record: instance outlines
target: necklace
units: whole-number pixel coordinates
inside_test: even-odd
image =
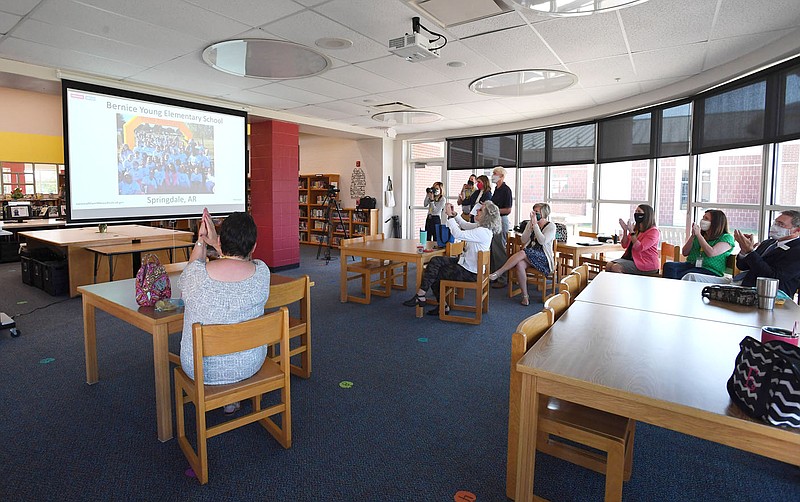
[[[251,261],[250,258],[244,258],[233,256],[220,255],[218,259],[227,259],[245,262],[247,262]]]

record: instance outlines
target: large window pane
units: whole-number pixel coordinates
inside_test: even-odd
[[[764,138],[765,125],[764,121],[766,101],[766,81],[762,80],[746,86],[706,98],[703,102],[703,111],[700,142],[700,149],[730,146],[758,140]]]
[[[556,166],[550,168],[550,197],[553,199],[582,199],[591,200],[592,195],[594,164],[584,164],[582,165],[576,165]]]
[[[627,222],[632,220],[634,211],[640,202],[631,202],[629,203],[602,203],[598,205],[598,233],[605,234],[622,234],[622,229],[619,223],[620,218]]]
[[[606,159],[612,160],[621,159],[644,158],[651,156],[651,123],[652,113],[647,113],[604,120],[599,123],[598,161],[602,162]]]
[[[646,200],[649,183],[649,160],[637,160],[600,165],[600,199],[607,200]]]
[[[529,212],[526,208],[531,207],[534,203],[545,201],[545,180],[546,168],[527,168],[521,170],[521,185],[518,192],[519,202],[519,212],[521,220],[528,219]]]
[[[57,174],[58,170],[58,166],[54,164],[35,164],[35,184],[37,192],[43,194],[57,194],[58,192]]]
[[[707,203],[759,204],[762,184],[763,146],[754,146],[733,150],[729,150],[704,154],[698,157],[697,193],[696,202]]]
[[[759,227],[760,217],[758,209],[729,208],[712,206],[702,206],[697,208],[697,213],[695,217],[695,221],[699,221],[704,213],[708,209],[718,209],[723,211],[727,216],[729,230],[731,234],[737,229],[745,233],[753,234],[757,242],[767,237],[765,236],[760,236],[758,231]],[[734,252],[738,252],[739,248],[735,243]]]
[[[668,108],[662,110],[661,135],[658,155],[662,157],[684,155],[689,153],[692,113],[691,104],[686,104]]]
[[[431,158],[437,158],[444,157],[444,142],[428,142],[424,143],[415,143],[410,146],[410,156],[412,160]]]
[[[688,204],[689,156],[684,156],[659,159],[656,164],[657,176],[658,180],[656,210],[657,225],[661,233],[662,241],[681,246],[685,240],[686,215]]]
[[[520,161],[520,166],[540,166],[545,164],[546,160],[545,152],[546,144],[546,131],[539,131],[535,132],[521,134],[522,148],[522,157]]]
[[[567,226],[569,235],[577,235],[579,231],[591,231],[593,214],[592,209],[592,204],[589,202],[574,202],[550,201],[551,211],[551,221],[563,223]]]
[[[785,142],[778,145],[778,149],[774,187],[774,201],[776,205],[795,206],[800,206],[800,140]]]
[[[463,170],[447,170],[447,179],[446,192],[448,200],[453,204],[456,210],[460,210],[460,206],[458,206],[457,201],[458,196],[469,179],[469,177],[472,173],[471,171]]]
[[[517,221],[516,213],[519,206],[519,201],[517,200],[516,179],[516,169],[512,168],[505,168],[506,174],[504,178],[504,182],[511,190],[514,198],[511,212],[508,216],[512,227],[516,225]],[[492,168],[480,170],[479,169],[478,174],[485,174],[490,180],[492,176]],[[496,186],[492,183],[492,192],[494,193]],[[526,215],[523,219],[527,219]]]
[[[553,143],[552,156],[551,162],[555,163],[574,163],[594,162],[595,156],[595,124],[587,124],[584,125],[552,130]]]
[[[475,140],[471,138],[466,139],[447,140],[448,155],[447,164],[449,169],[471,169],[475,167],[474,154]]]
[[[789,72],[785,78],[785,91],[783,107],[779,128],[779,134],[783,135],[800,134],[800,67]]]
[[[476,138],[477,162],[477,167],[493,167],[497,166],[512,167],[516,167],[517,147],[517,137],[515,133],[511,135]]]

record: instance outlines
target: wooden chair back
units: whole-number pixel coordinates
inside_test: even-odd
[[[181,273],[189,263],[188,261],[183,261],[185,262],[180,262],[164,264],[163,265],[167,273],[168,274],[177,273]]]
[[[555,320],[558,320],[568,308],[570,304],[570,295],[569,291],[561,291],[560,293],[550,297],[544,303],[544,307],[552,309],[554,313]]]
[[[565,291],[569,292],[570,296],[570,305],[574,302],[576,297],[580,291],[581,277],[577,274],[571,274],[567,276],[562,278],[559,284],[559,291]]]
[[[242,323],[223,325],[211,325],[193,324],[193,358],[195,375],[200,376],[199,384],[187,375],[179,365],[174,371],[177,432],[177,441],[201,484],[206,484],[208,480],[207,442],[209,438],[250,423],[259,422],[285,448],[291,447],[291,416],[289,354],[289,316],[287,307],[281,307],[278,311]],[[280,358],[278,363],[267,357],[260,370],[250,378],[227,385],[203,385],[203,357],[215,356],[233,353],[275,343],[280,344]],[[210,410],[247,399],[251,400],[252,412],[212,426],[207,426],[206,413]],[[197,447],[196,451],[186,437],[184,407],[188,403],[194,403]],[[275,391],[281,395],[278,403],[262,409],[262,396]],[[280,426],[272,417],[280,414]]]
[[[540,395],[538,413],[537,450],[602,474],[606,476],[605,501],[622,500],[623,481],[629,479],[632,471],[633,446],[635,431],[635,421],[627,418],[575,404]],[[525,353],[539,341],[553,323],[552,312],[546,309],[520,323],[512,337],[510,379],[506,487],[508,498],[514,498],[516,489],[522,377],[516,366]]]
[[[265,306],[265,314],[273,309],[299,303],[299,316],[289,315],[289,331],[290,347],[289,358],[291,373],[304,378],[309,378],[311,373],[311,336],[310,279],[308,274],[289,282],[271,285],[268,300]],[[271,344],[268,350],[268,356],[274,360],[279,360],[278,344]],[[300,339],[293,349],[291,341],[296,338]],[[292,360],[299,355],[299,364],[293,364]]]
[[[732,277],[734,277],[742,271],[738,268],[736,261],[738,255],[734,254],[730,254],[726,259],[726,273],[729,269]]]
[[[663,273],[664,268],[664,264],[668,261],[673,261],[677,262],[681,261],[682,255],[680,246],[674,245],[667,242],[662,242],[660,248],[660,262],[661,272]]]
[[[589,270],[588,265],[580,265],[582,266],[576,267],[571,272],[580,276],[580,286],[579,291],[582,291],[588,284],[589,274]]]
[[[579,231],[578,234],[581,237],[589,237],[595,239],[596,239],[598,234],[597,232],[585,231]]]
[[[449,280],[440,280],[440,289],[439,316],[441,320],[472,324],[480,324],[482,320],[482,314],[488,312],[489,300],[490,251],[479,251],[477,261],[477,273],[475,282],[468,282]],[[475,290],[475,306],[463,303],[457,303],[456,293],[458,289]],[[461,311],[475,314],[471,317],[451,314],[445,311],[445,306],[449,306],[450,311]]]
[[[459,241],[451,243],[449,241],[446,245],[446,249],[445,254],[449,257],[456,257],[462,254],[464,250],[465,242],[463,241]]]
[[[384,240],[384,234],[382,233],[376,233],[378,234],[366,235],[363,237],[365,242],[374,241],[380,241]]]
[[[370,304],[372,295],[384,297],[390,296],[394,281],[396,264],[386,260],[369,259],[364,257],[358,257],[352,262],[348,261],[346,265],[347,281],[356,280],[361,282],[360,288],[362,296],[347,294],[347,301],[364,304]],[[379,240],[383,240],[383,234],[375,234],[375,235],[355,237],[341,240],[341,247],[345,248],[357,243]],[[378,276],[374,280],[373,276]]]
[[[554,268],[550,274],[544,274],[538,270],[531,266],[527,266],[525,280],[530,284],[534,284],[544,300],[545,300],[557,292],[558,263],[554,263]],[[519,286],[521,278],[517,277],[516,268],[512,268],[509,272],[508,289],[508,297],[511,298],[522,292]],[[520,235],[515,235],[513,241],[512,248],[513,254],[522,249],[526,243],[523,243]],[[553,248],[553,255],[555,256],[556,243],[555,239],[552,244]]]

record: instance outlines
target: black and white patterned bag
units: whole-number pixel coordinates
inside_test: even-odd
[[[771,341],[763,343],[751,337],[745,337],[740,343],[740,351],[737,356],[734,371],[727,383],[728,392],[732,400],[748,415],[775,425],[800,428],[800,349],[796,346],[780,341]]]

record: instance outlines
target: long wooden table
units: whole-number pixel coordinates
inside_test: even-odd
[[[100,233],[96,226],[91,227],[71,228],[21,232],[17,234],[24,237],[30,249],[46,246],[52,246],[61,248],[65,250],[68,262],[70,296],[74,297],[79,294],[78,287],[83,285],[92,284],[94,280],[94,254],[86,248],[91,247],[105,245],[130,244],[136,242],[142,242],[172,240],[179,242],[192,242],[193,234],[189,232],[139,225],[108,225],[106,233]],[[123,256],[123,266],[132,267],[132,258]],[[98,271],[101,275],[107,273],[103,266]]]
[[[171,360],[179,365],[179,358],[169,352],[168,344],[169,334],[183,331],[183,308],[170,312],[158,312],[152,307],[142,307],[137,304],[135,298],[135,278],[82,286],[77,289],[82,296],[83,308],[86,378],[87,385],[99,382],[96,335],[96,309],[102,310],[151,334],[153,338],[153,357],[158,440],[167,441],[173,437],[172,406],[169,364]],[[270,278],[270,296],[277,295],[281,286],[297,279],[271,273]],[[172,298],[180,298],[181,293],[177,283],[178,273],[170,275],[172,287]],[[306,297],[299,313],[307,322],[310,315],[310,297]],[[268,303],[269,308],[281,306]]]
[[[186,241],[164,240],[157,241],[138,242],[110,245],[85,247],[87,250],[94,253],[94,267],[93,282],[97,283],[98,261],[98,256],[106,256],[108,260],[109,277],[109,281],[113,281],[114,270],[113,261],[114,257],[122,255],[132,255],[132,274],[135,276],[141,265],[141,253],[146,252],[167,250],[169,257],[169,263],[173,262],[173,254],[176,249],[185,249],[187,261],[189,257],[189,250],[195,245],[191,242]]]
[[[421,253],[416,250],[420,242],[416,239],[405,239],[391,238],[382,240],[376,240],[349,245],[340,249],[340,257],[341,274],[340,281],[340,301],[343,303],[347,302],[347,256],[354,256],[377,259],[407,262],[416,266],[416,272],[415,293],[421,284],[424,264],[435,256],[442,256],[445,252],[445,248],[435,249]],[[422,307],[416,306],[416,317],[421,318],[424,314]]]
[[[523,375],[516,494],[516,501],[534,501],[534,476],[539,396],[551,396],[631,418],[800,466],[800,433],[767,425],[747,418],[731,401],[726,390],[726,383],[732,372],[740,340],[746,336],[760,337],[760,329],[746,317],[730,316],[727,320],[744,320],[742,324],[701,317],[693,317],[659,311],[659,306],[669,302],[676,288],[685,289],[682,296],[692,299],[715,313],[715,306],[704,304],[690,282],[663,280],[658,285],[638,276],[636,281],[612,289],[607,283],[592,281],[567,311],[518,363],[517,368]],[[645,304],[656,310],[638,309],[620,305],[620,298],[633,304],[646,295],[662,301]],[[614,274],[612,278],[623,280],[626,276]],[[597,277],[613,275],[605,272]]]

